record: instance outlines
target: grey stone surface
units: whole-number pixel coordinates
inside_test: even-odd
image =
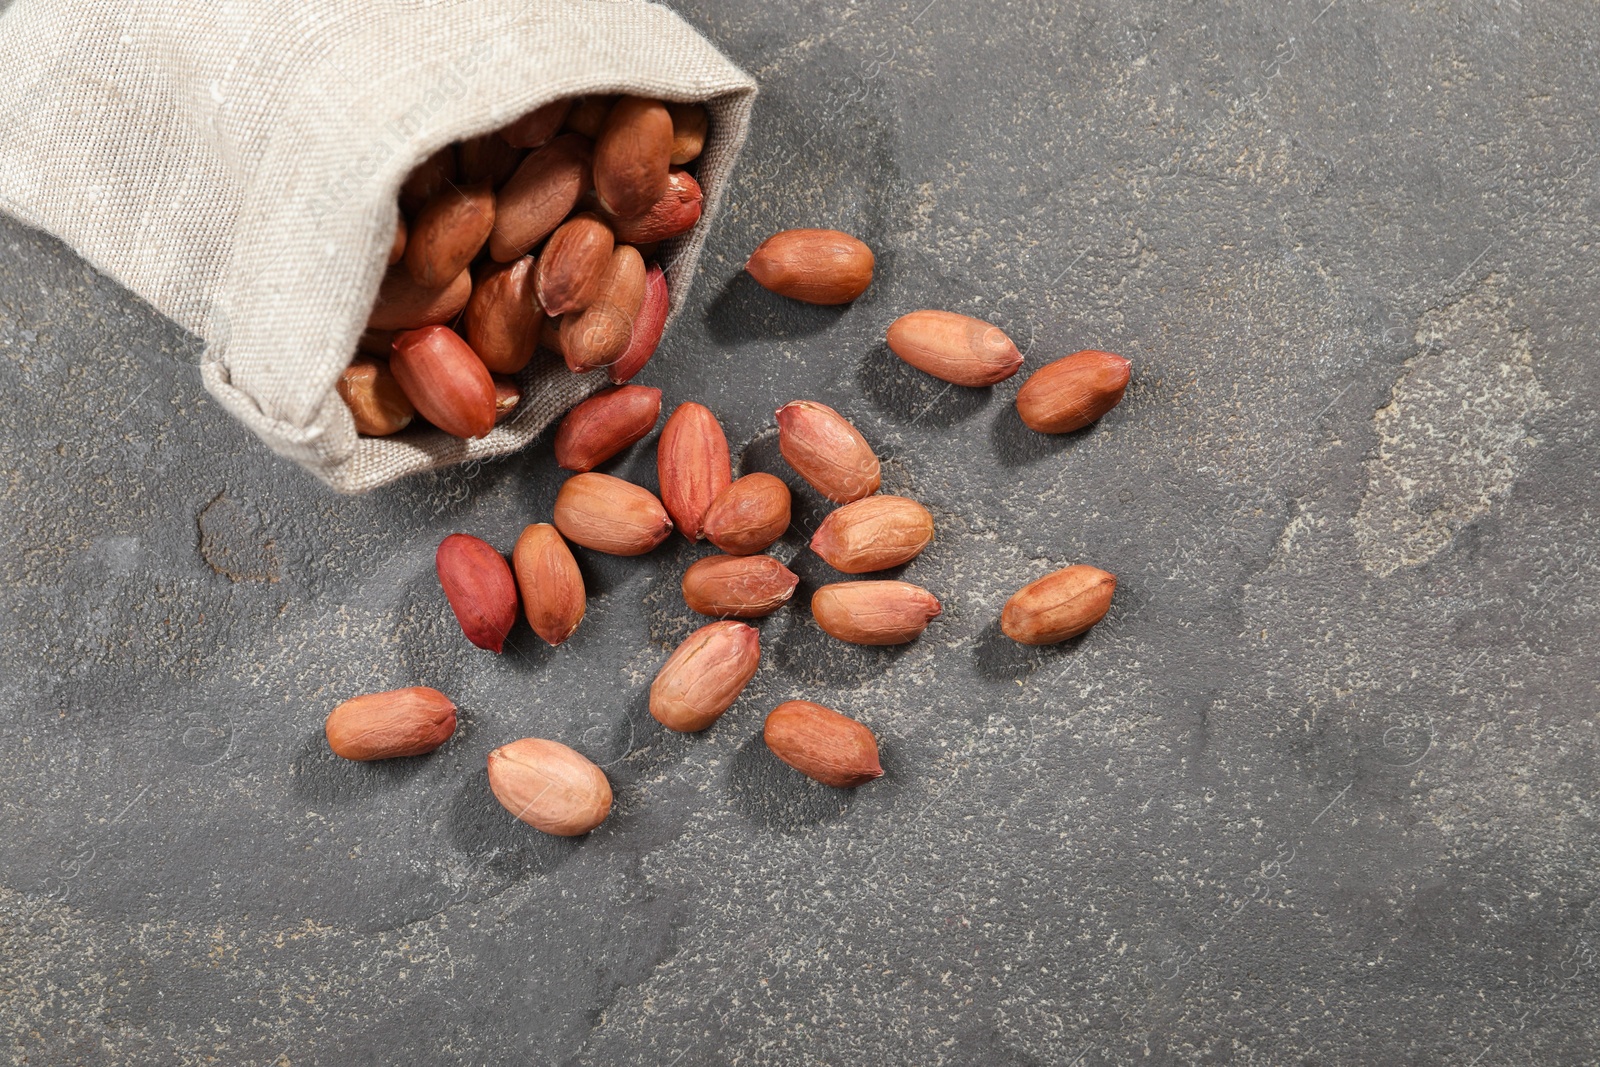
[[[524,522],[546,519],[559,481],[548,446],[357,499],[337,498],[255,444],[199,388],[196,344],[51,240],[0,219],[0,378],[7,520],[0,528],[0,1047],[12,1063],[41,1064],[647,1064],[1580,1063],[1600,1060],[1596,824],[1597,600],[1596,135],[1599,11],[1582,3],[1465,3],[827,2],[792,8],[695,0],[681,10],[763,82],[751,145],[684,318],[642,380],[717,410],[747,469],[777,469],[771,410],[802,395],[839,406],[881,450],[888,488],[919,497],[936,513],[939,541],[905,573],[942,597],[947,614],[905,650],[857,650],[832,643],[797,609],[763,624],[764,667],[736,708],[704,736],[666,736],[644,712],[644,687],[670,647],[694,625],[676,591],[693,549],[679,538],[642,560],[581,557],[593,595],[584,627],[557,651],[521,627],[498,660],[462,641],[431,572],[440,537],[464,529],[508,548]],[[1125,403],[1094,429],[1058,440],[1030,435],[1009,405],[1020,378],[984,392],[947,388],[897,364],[880,340],[893,316],[925,305],[990,316],[1026,345],[1029,368],[1084,346],[1123,352],[1137,368]],[[484,753],[527,734],[564,739],[605,765],[617,789],[615,815],[586,841],[557,842],[513,822],[487,792]],[[343,765],[324,750],[321,719],[344,696],[419,681],[445,688],[465,710],[460,735],[435,756],[382,766]],[[788,306],[739,274],[744,255],[768,232],[797,224],[847,228],[881,252],[874,288],[844,311]],[[770,759],[758,737],[765,710],[800,695],[856,713],[881,735],[887,778],[849,794],[814,786]],[[999,605],[1024,580],[1070,561],[1096,562],[1122,579],[1107,621],[1066,647],[1023,652],[996,634]],[[654,486],[648,442],[615,469]],[[828,573],[788,542],[809,589]]]

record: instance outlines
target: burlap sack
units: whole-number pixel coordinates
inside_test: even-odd
[[[755,83],[677,16],[659,5],[628,0],[17,0],[0,17],[0,208],[60,239],[205,342],[203,376],[210,393],[273,448],[341,491],[361,492],[417,471],[512,451],[527,443],[574,402],[605,383],[598,375],[575,377],[544,353],[522,374],[526,395],[521,412],[481,440],[463,441],[436,432],[403,440],[359,438],[333,386],[369,314],[392,240],[397,188],[411,167],[444,144],[495,129],[549,100],[594,91],[708,102],[712,135],[697,172],[705,192],[705,219],[663,252],[676,312],[748,124]]]

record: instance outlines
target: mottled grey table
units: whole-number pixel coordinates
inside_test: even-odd
[[[763,624],[764,668],[735,709],[703,737],[666,736],[644,712],[644,689],[665,653],[692,625],[676,589],[692,550],[680,538],[640,561],[584,555],[590,615],[572,642],[552,652],[521,628],[500,660],[462,641],[436,586],[431,553],[445,532],[468,529],[508,548],[523,523],[547,517],[558,481],[547,442],[507,461],[426,477],[363,499],[336,498],[258,445],[200,389],[197,344],[50,239],[0,220],[0,440],[6,456],[0,602],[0,1035],[11,1062],[37,1064],[626,1064],[1582,1063],[1597,1060],[1597,597],[1596,140],[1600,12],[1587,3],[1467,0],[1454,4],[830,1],[797,9],[697,0],[683,11],[763,83],[755,129],[686,314],[642,380],[717,410],[749,469],[775,467],[771,410],[795,396],[837,405],[880,447],[887,488],[919,497],[936,513],[939,541],[905,573],[943,597],[947,613],[909,649],[859,650],[831,642],[797,609]],[[1059,440],[1029,435],[1010,406],[1019,379],[982,393],[944,387],[897,364],[880,340],[893,316],[925,305],[990,316],[1026,346],[1029,367],[1091,345],[1126,354],[1137,368],[1125,403],[1093,430]],[[591,839],[561,843],[512,822],[487,791],[484,753],[526,733],[566,739],[608,767],[618,806]],[[343,765],[324,750],[321,719],[345,695],[424,679],[459,697],[461,734],[435,757],[381,766]],[[877,284],[845,311],[788,306],[740,275],[744,255],[771,230],[837,225],[880,250]],[[771,760],[758,737],[766,709],[802,694],[858,714],[880,733],[888,777],[850,795],[814,786]],[[1093,561],[1122,579],[1110,617],[1082,641],[1026,653],[996,634],[999,605],[1024,580],[1069,561]],[[642,446],[617,471],[654,485],[653,452]],[[800,554],[804,594],[827,570]]]

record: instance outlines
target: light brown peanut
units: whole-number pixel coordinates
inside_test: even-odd
[[[681,587],[686,604],[697,613],[718,618],[754,618],[771,614],[790,600],[798,585],[798,577],[774,557],[767,555],[736,556],[719,555],[698,560],[687,569],[681,581]]]
[[[830,513],[819,526],[810,543],[811,549],[834,569],[846,574],[860,574],[897,567],[916,557],[934,538],[934,525],[932,515],[916,501],[904,497],[874,495],[843,506]]]
[[[781,295],[807,303],[829,305],[848,303],[861,295],[871,283],[874,267],[874,257],[871,249],[855,237],[838,231],[821,229],[793,229],[775,234],[759,245],[747,261],[746,269],[761,286]]]
[[[497,800],[511,815],[543,832],[558,836],[580,836],[598,827],[608,815],[614,798],[606,774],[587,758],[565,745],[546,739],[524,738],[489,752],[487,761],[489,784]]]
[[[666,106],[673,120],[673,136],[670,161],[673,165],[682,166],[699,157],[703,149],[708,129],[708,118],[706,109],[702,104],[668,102]]]
[[[875,737],[866,726],[830,708],[809,701],[793,700],[781,704],[769,714],[764,724],[763,737],[770,750],[781,760],[812,779],[836,788],[853,788],[880,777],[883,773]]]
[[[791,497],[788,488],[781,480],[771,474],[756,472],[734,480],[714,498],[703,519],[703,534],[713,544],[731,555],[747,555],[763,551],[784,534],[791,521]]]
[[[639,214],[649,209],[665,193],[674,140],[674,122],[666,107],[660,101],[624,95],[614,104],[596,141],[594,160],[594,187],[603,207],[609,213],[626,217]]]
[[[672,522],[658,498],[642,487],[600,472],[587,472],[574,475],[565,482],[559,491],[553,509],[553,523],[568,540],[594,550],[622,556],[642,555],[659,545],[672,531]]]
[[[465,310],[463,325],[466,341],[492,373],[515,374],[525,367],[535,352],[544,316],[534,293],[535,260],[531,257],[523,257],[506,264],[488,263],[483,265]]]
[[[850,422],[831,407],[812,401],[792,401],[776,412],[780,451],[785,460],[804,480],[825,497],[837,503],[848,503],[877,492],[881,481],[879,460],[865,439]]]
[[[1131,362],[1114,354],[1092,350],[1085,350],[1052,362],[1032,374],[1018,392],[1015,405],[1024,423],[1038,432],[1055,434],[1072,432],[1092,424],[1120,403],[1131,375]]]
[[[626,349],[632,332],[632,321],[620,307],[607,303],[593,303],[582,311],[563,316],[560,321],[560,351],[570,371],[581,374],[604,367],[617,360]]]
[[[875,646],[900,644],[915,640],[941,611],[939,601],[925,589],[907,582],[880,580],[838,583],[823,586],[813,595],[811,605],[813,616],[824,631],[837,638],[851,643]]]
[[[572,553],[555,527],[549,524],[533,524],[526,527],[517,542],[513,552],[513,566],[526,618],[535,633],[553,647],[562,643],[579,627],[586,611],[586,594],[583,579]]]
[[[456,707],[444,694],[435,689],[418,686],[359,696],[343,702],[332,711],[325,722],[325,736],[334,754],[346,759],[362,761],[418,756],[434,751],[454,734],[457,723]]]
[[[654,353],[662,336],[670,308],[670,297],[662,270],[655,265],[647,269],[644,296],[639,310],[634,319],[628,346],[619,357],[606,368],[609,379],[616,383],[625,383],[639,373]]]
[[[548,315],[564,315],[585,309],[599,297],[615,244],[614,236],[609,226],[596,214],[583,212],[573,215],[555,229],[538,257],[535,283],[539,301]]]
[[[406,428],[415,417],[415,410],[391,372],[387,361],[369,356],[358,356],[345,369],[336,385],[339,394],[349,408],[358,433],[369,436],[387,436]]]
[[[587,139],[574,135],[562,135],[531,153],[501,188],[496,196],[496,224],[489,241],[490,254],[496,261],[507,262],[524,255],[555,230],[572,211],[589,186],[591,171],[591,145]]]
[[[1024,358],[1009,337],[996,326],[975,318],[946,311],[923,310],[909,313],[896,320],[887,330],[887,343],[891,350],[908,364],[946,382],[973,388],[989,386],[1015,375]]]
[[[599,293],[594,302],[582,311],[562,317],[561,350],[568,367],[577,374],[612,364],[624,354],[632,338],[634,319],[645,297],[646,269],[638,251],[630,245],[616,245],[600,281]]]
[[[1002,611],[1001,628],[1005,635],[1023,644],[1032,645],[1053,644],[1082,634],[1102,619],[1109,609],[1117,582],[1114,575],[1089,565],[1074,565],[1050,573],[1024,586],[1008,599]]]
[[[471,295],[472,283],[470,272],[464,270],[442,288],[433,289],[417,285],[403,264],[389,270],[382,280],[368,323],[368,329],[384,331],[407,330],[449,322],[465,307]]]
[[[683,641],[663,665],[650,689],[648,705],[651,715],[668,728],[680,732],[696,732],[708,728],[729,708],[758,669],[760,657],[759,634],[751,627],[738,621],[719,621],[700,628]]]

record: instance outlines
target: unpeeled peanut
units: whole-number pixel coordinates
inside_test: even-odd
[[[1117,582],[1114,575],[1089,565],[1073,565],[1048,574],[1022,587],[1008,599],[1002,611],[1001,628],[1005,635],[1023,644],[1040,645],[1057,643],[1084,633],[1102,619],[1109,609]]]
[[[880,463],[870,446],[852,424],[831,407],[812,401],[792,401],[777,411],[780,453],[792,468],[824,497],[839,503],[849,503],[876,492],[880,484]]]
[[[686,170],[671,168],[666,190],[658,200],[641,214],[630,216],[607,216],[619,240],[636,245],[644,245],[678,236],[691,230],[699,220],[703,209],[703,192],[697,180]]]
[[[770,750],[781,760],[812,779],[836,788],[851,788],[883,776],[875,736],[866,726],[830,708],[809,701],[793,700],[781,704],[769,714],[764,724],[763,737]]]
[[[896,355],[910,365],[947,382],[973,388],[989,386],[1013,376],[1023,363],[1023,357],[1009,337],[996,326],[975,318],[946,311],[924,310],[909,313],[896,320],[887,330],[887,344]]]
[[[904,564],[917,556],[934,538],[934,524],[931,514],[916,501],[904,497],[874,495],[843,506],[830,513],[819,526],[810,543],[811,549],[834,569],[846,574],[858,574],[884,570]]]
[[[458,146],[458,169],[463,183],[486,182],[492,188],[498,188],[514,173],[527,153],[522,149],[511,145],[496,131],[464,140]]]
[[[656,265],[647,269],[644,297],[633,322],[629,344],[620,356],[606,368],[608,377],[615,383],[627,383],[644,367],[658,347],[670,311],[670,297],[662,270]]]
[[[447,327],[436,325],[401,333],[395,339],[389,367],[409,400],[428,421],[448,434],[463,438],[481,437],[490,432],[496,422],[496,390],[488,369],[465,342]]]
[[[703,626],[683,641],[661,668],[650,689],[648,704],[651,715],[668,728],[680,732],[696,732],[708,728],[732,705],[759,667],[760,653],[758,632],[742,622],[722,621]]]
[[[587,139],[574,135],[562,135],[530,154],[501,188],[496,196],[496,224],[489,242],[490,254],[497,261],[508,262],[525,254],[556,229],[574,208],[589,186],[591,174],[591,146]]]
[[[558,493],[553,510],[553,523],[568,540],[588,548],[616,555],[631,556],[644,554],[659,545],[672,531],[672,522],[658,498],[646,489],[612,476],[597,472],[575,474],[564,483]]]
[[[435,152],[416,167],[403,182],[399,195],[399,203],[402,210],[408,214],[413,214],[436,193],[456,180],[457,175],[455,150],[452,145],[446,145]]]
[[[403,258],[408,236],[408,225],[405,215],[397,210],[396,215],[396,228],[387,260],[387,266],[394,266]]]
[[[499,654],[516,619],[517,592],[511,569],[498,551],[480,539],[470,535],[457,533],[444,538],[436,553],[436,570],[447,599],[465,635],[472,644]]]
[[[1131,363],[1118,355],[1094,350],[1085,350],[1052,362],[1032,374],[1018,392],[1015,403],[1019,414],[1026,425],[1039,432],[1055,434],[1072,432],[1092,424],[1120,403],[1131,375]]]
[[[559,466],[575,472],[586,472],[618,454],[648,434],[658,421],[661,403],[661,390],[646,386],[627,385],[607,388],[578,404],[564,417],[555,434],[553,449]]]
[[[409,230],[404,260],[413,280],[425,288],[440,288],[467,268],[488,239],[494,227],[495,194],[487,181],[463,186],[449,185],[435,193],[419,211]]]
[[[546,739],[524,738],[491,751],[487,759],[489,785],[499,803],[516,818],[542,831],[557,836],[580,836],[598,827],[609,814],[614,797],[606,775],[597,765],[566,745]]]
[[[450,322],[467,305],[472,290],[472,279],[469,271],[464,270],[442,288],[430,288],[418,285],[404,265],[397,265],[384,274],[368,323],[370,330],[390,331],[407,330]]]
[[[615,244],[614,236],[609,226],[596,214],[583,212],[572,216],[556,228],[543,248],[537,261],[535,284],[540,304],[548,315],[561,316],[585,309],[599,297]]]
[[[390,330],[377,330],[369,328],[363,331],[358,340],[357,346],[358,352],[386,357],[391,353],[393,341],[396,331]]]
[[[432,752],[452,736],[457,726],[456,707],[444,694],[435,689],[418,686],[359,696],[345,701],[332,710],[325,723],[325,736],[333,753],[345,759],[365,761],[416,756]]]
[[[565,118],[564,128],[583,135],[592,140],[598,137],[603,129],[607,118],[618,98],[615,94],[596,94],[576,98]]]
[[[763,551],[784,534],[790,525],[791,511],[790,492],[782,480],[770,474],[758,472],[734,480],[714,498],[703,519],[703,534],[713,544],[731,555],[747,555]]]
[[[704,517],[712,502],[731,482],[731,461],[726,437],[714,414],[702,404],[687,402],[675,409],[664,425],[657,445],[658,471],[662,502],[679,530],[693,542],[702,537]]]
[[[534,292],[535,260],[531,257],[522,257],[507,264],[488,263],[483,268],[465,310],[463,325],[468,344],[491,372],[514,375],[525,367],[534,354],[544,317]]]
[[[632,245],[615,245],[601,278],[594,302],[582,311],[564,316],[561,325],[561,352],[569,368],[577,374],[613,364],[627,349],[632,336],[634,321],[645,296],[647,273],[642,257]]]
[[[560,330],[562,318],[558,316],[546,316],[541,325],[539,340],[540,346],[559,355],[564,355],[563,348],[560,338]]]
[[[773,556],[765,555],[737,556],[719,555],[698,560],[687,569],[681,581],[681,588],[686,604],[697,613],[718,618],[754,618],[771,614],[791,599],[800,579]]]
[[[599,301],[613,304],[619,308],[631,319],[637,315],[645,297],[648,271],[643,259],[637,248],[627,244],[615,245],[601,278]]]
[[[526,618],[535,633],[552,646],[560,645],[577,629],[586,612],[586,594],[583,579],[572,553],[556,528],[548,524],[532,524],[525,528],[513,551],[513,566]]]
[[[614,362],[626,350],[632,331],[632,321],[620,307],[607,303],[592,303],[582,311],[562,316],[559,322],[559,351],[572,373],[586,373]]]
[[[570,98],[563,98],[543,105],[502,129],[498,135],[509,144],[518,148],[533,149],[541,147],[553,138],[560,129],[568,114],[573,102]]]
[[[838,583],[823,586],[812,596],[811,607],[814,618],[824,631],[837,638],[851,643],[874,646],[901,644],[914,640],[942,610],[938,599],[921,587],[902,581],[880,580]]]
[[[594,167],[595,190],[606,212],[626,217],[639,214],[649,209],[665,192],[674,144],[674,120],[664,104],[659,101],[624,95],[613,105],[595,144]]]
[[[682,166],[698,158],[703,149],[708,127],[708,116],[705,107],[698,103],[684,103],[668,102],[666,106],[672,118],[673,132],[670,162],[676,166]]]
[[[746,269],[761,286],[781,295],[807,303],[829,305],[848,303],[861,295],[871,283],[875,259],[871,249],[855,237],[835,230],[815,229],[793,229],[774,234],[757,247],[747,261]]]
[[[510,375],[490,374],[495,388],[495,407],[497,424],[508,419],[520,405],[523,398],[522,386]]]
[[[359,356],[346,367],[337,384],[338,393],[349,408],[358,433],[369,436],[387,436],[408,427],[415,415],[415,409],[391,372],[387,361],[369,356]]]

